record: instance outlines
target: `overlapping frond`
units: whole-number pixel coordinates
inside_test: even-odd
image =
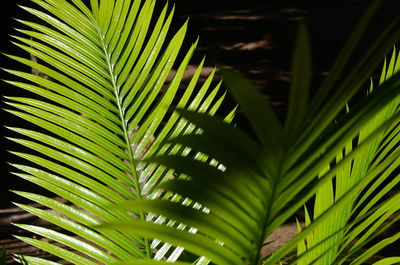
[[[384,49],[374,44],[363,60],[370,61],[366,66],[358,65],[351,75],[340,81],[340,89],[327,99],[324,95],[330,93],[337,77],[329,77],[316,98],[307,99],[310,83],[307,75],[310,68],[301,66],[304,60],[309,61],[309,46],[307,32],[303,28],[299,35],[293,69],[294,80],[289,109],[289,118],[283,127],[268,102],[263,100],[260,94],[250,82],[237,74],[224,71],[225,81],[253,129],[255,138],[235,127],[209,115],[178,109],[179,114],[201,129],[201,133],[193,133],[176,137],[169,143],[180,144],[206,155],[219,163],[184,157],[179,154],[157,156],[148,160],[174,169],[185,177],[174,179],[157,187],[162,190],[199,203],[202,207],[195,209],[165,200],[140,202],[136,201],[120,205],[121,209],[142,210],[146,212],[160,212],[168,218],[196,228],[196,235],[176,230],[179,235],[175,238],[171,229],[144,223],[140,232],[133,223],[108,224],[104,226],[122,231],[135,231],[142,235],[155,236],[160,232],[164,240],[176,244],[197,255],[204,256],[215,264],[277,264],[298,246],[298,257],[292,260],[292,264],[311,264],[320,260],[323,264],[341,264],[345,261],[360,264],[380,249],[398,239],[398,233],[380,242],[352,261],[352,257],[368,242],[398,219],[393,220],[384,227],[379,226],[398,209],[398,194],[386,201],[376,204],[397,181],[385,182],[399,166],[398,134],[399,114],[400,77],[393,63],[389,71],[383,71],[384,78],[379,87],[351,107],[346,115],[340,115],[346,104],[368,80],[368,76],[383,56]],[[319,198],[311,217],[307,214],[306,227],[288,243],[271,255],[263,257],[260,252],[270,234],[315,196]],[[345,48],[334,67],[334,72],[341,72],[366,23],[379,1],[375,1],[365,19],[356,30],[355,36]],[[346,245],[357,238],[359,243],[351,246]],[[384,183],[384,191],[377,192],[377,187]],[[323,105],[323,114],[313,108]],[[302,111],[296,121],[297,108]],[[389,265],[395,258],[386,260]],[[352,144],[357,138],[357,145]]]
[[[34,238],[18,237],[29,243],[75,264],[163,264],[176,261],[184,249],[198,257],[178,264],[209,264],[236,265],[277,264],[298,246],[298,257],[291,263],[360,264],[383,247],[398,239],[399,233],[383,240],[362,253],[363,247],[399,219],[384,222],[398,210],[399,194],[386,199],[384,195],[400,181],[393,173],[399,166],[399,102],[400,88],[399,62],[395,55],[384,69],[380,85],[341,116],[343,108],[364,84],[382,56],[388,45],[373,45],[347,78],[337,80],[380,0],[374,1],[332,69],[333,76],[328,76],[315,97],[309,97],[311,61],[307,32],[303,26],[299,32],[293,68],[293,81],[286,122],[282,124],[270,105],[247,79],[228,71],[224,71],[226,84],[254,130],[254,137],[223,120],[213,117],[225,95],[218,96],[220,83],[211,91],[213,71],[195,94],[196,88],[203,66],[201,62],[183,93],[177,98],[184,72],[196,47],[196,43],[177,61],[187,27],[187,22],[171,38],[167,35],[174,11],[166,5],[157,16],[153,16],[155,0],[90,0],[90,9],[80,0],[33,0],[41,9],[24,8],[45,23],[20,21],[32,30],[20,30],[23,36],[15,36],[15,44],[38,58],[37,62],[14,56],[10,57],[40,72],[45,76],[7,70],[25,81],[8,82],[36,94],[36,98],[9,98],[10,112],[42,128],[45,132],[10,127],[22,136],[13,140],[35,151],[31,154],[18,152],[13,153],[30,161],[31,165],[16,165],[18,176],[43,187],[68,200],[68,204],[36,194],[16,191],[22,196],[46,206],[57,213],[18,204],[24,209],[64,229],[67,233],[20,223],[21,228],[60,243],[62,247]],[[262,256],[261,251],[271,233],[315,196],[315,209],[306,213],[306,225],[299,234],[272,255]],[[38,258],[26,257],[33,264],[56,264]],[[398,260],[394,256],[377,264],[391,264]],[[176,102],[177,111],[171,114],[167,109]],[[389,38],[394,41],[400,37],[394,34]]]

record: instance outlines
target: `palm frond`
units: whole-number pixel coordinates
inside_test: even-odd
[[[26,205],[17,204],[27,211],[62,228],[65,233],[30,225],[17,225],[22,229],[53,240],[69,248],[58,247],[40,240],[18,237],[26,242],[76,264],[113,264],[138,258],[153,258],[155,251],[163,247],[131,232],[122,233],[93,227],[103,222],[121,222],[137,218],[143,220],[157,219],[157,215],[150,215],[141,210],[132,213],[124,210],[115,210],[113,205],[122,203],[129,199],[153,198],[161,195],[152,187],[174,176],[174,171],[161,166],[151,165],[140,160],[154,155],[171,154],[187,155],[190,150],[185,147],[173,144],[163,145],[166,139],[182,134],[196,131],[195,126],[180,118],[178,114],[169,112],[171,106],[215,114],[224,98],[220,93],[220,83],[215,85],[213,81],[215,71],[208,75],[202,86],[198,86],[204,67],[204,59],[200,63],[187,84],[183,83],[184,74],[196,47],[197,41],[178,60],[187,28],[187,21],[173,36],[169,35],[174,9],[166,4],[159,14],[155,14],[156,0],[140,0],[90,1],[90,7],[80,0],[31,0],[37,7],[21,7],[42,22],[18,20],[26,28],[18,30],[18,36],[13,36],[15,45],[37,57],[38,62],[11,55],[9,57],[42,73],[41,76],[9,69],[5,70],[24,81],[6,81],[11,84],[36,94],[30,98],[8,97],[9,112],[36,125],[38,130],[10,128],[20,136],[9,139],[35,151],[34,153],[12,152],[31,162],[30,166],[13,164],[19,171],[16,175],[42,187],[68,200],[68,205],[35,193],[15,191],[19,195],[46,206],[55,211],[46,211]],[[54,264],[34,257],[26,257],[31,264]],[[167,259],[170,253],[166,252],[157,259]],[[177,259],[182,251],[176,251],[173,260]]]
[[[143,224],[139,221],[104,225],[100,227],[125,231],[135,231],[141,235],[151,237],[161,233],[164,240],[183,247],[188,251],[207,258],[215,264],[277,264],[299,245],[299,257],[294,259],[291,264],[316,264],[341,264],[346,261],[352,261],[352,256],[385,229],[379,226],[398,209],[398,194],[384,202],[378,202],[387,190],[398,182],[390,182],[383,192],[373,192],[381,183],[385,183],[399,166],[398,133],[399,115],[400,75],[394,71],[396,58],[382,73],[385,77],[379,86],[356,104],[343,116],[339,115],[353,95],[365,84],[379,57],[383,55],[381,47],[374,45],[366,60],[371,62],[364,66],[357,66],[352,74],[343,80],[341,88],[333,97],[326,99],[320,95],[329,94],[336,77],[329,77],[317,98],[312,98],[300,120],[288,119],[283,127],[280,123],[269,102],[262,100],[259,93],[249,81],[237,74],[224,71],[225,82],[251,124],[255,137],[250,136],[236,127],[210,115],[179,109],[180,115],[201,129],[201,133],[192,133],[174,138],[169,143],[179,144],[204,154],[220,163],[215,164],[175,154],[163,154],[147,160],[173,169],[185,176],[161,184],[157,187],[165,192],[175,193],[199,203],[202,207],[193,209],[165,200],[145,202],[135,201],[120,205],[122,209],[141,210],[148,212],[162,212],[165,217],[199,229],[195,236],[189,232],[175,231],[180,234],[175,238],[172,228]],[[261,256],[260,251],[267,237],[305,204],[315,197],[317,201],[311,216],[306,216],[306,227],[288,243],[269,256]],[[397,234],[370,248],[353,263],[358,265],[383,247],[397,239]],[[341,72],[359,36],[354,36],[344,51],[333,72]],[[292,98],[299,93],[308,91],[309,82],[305,77],[292,85]],[[303,29],[299,35],[297,52],[308,50],[307,32]],[[374,1],[367,17],[356,30],[359,35],[379,1]],[[307,105],[307,96],[299,103],[292,99],[289,114],[293,116],[298,104]],[[317,113],[312,108],[323,104],[322,111]],[[362,207],[370,200],[374,201],[364,212]],[[346,245],[357,237],[359,244]],[[296,54],[294,62],[299,63],[301,55]],[[303,73],[300,66],[294,66],[299,74]],[[215,247],[216,252],[210,251],[209,246]],[[139,231],[137,225],[144,229]]]
[[[341,233],[323,244],[318,250],[320,253],[324,248],[328,253],[314,262],[317,264],[332,264],[337,258],[339,253],[347,257],[351,256],[369,241],[380,233],[376,233],[382,224],[397,211],[400,209],[397,205],[398,199],[396,195],[387,202],[379,204],[379,200],[390,191],[390,187],[380,192],[376,192],[378,186],[384,181],[388,182],[399,165],[398,161],[394,161],[389,167],[385,168],[377,179],[370,182],[371,186],[366,193],[355,203],[358,196],[357,193],[340,209],[320,227],[314,230],[311,236],[313,238],[307,238],[307,247],[311,247],[345,227],[349,222],[351,217],[356,209],[360,210],[356,217],[359,218],[369,216],[366,220],[351,226]],[[315,219],[332,206],[336,200],[337,201],[372,171],[385,161],[381,158],[377,160],[376,158],[379,154],[379,146],[381,146],[385,139],[390,138],[391,130],[385,130],[374,138],[374,141],[370,142],[367,149],[343,166],[341,170],[336,174],[335,183],[335,190],[333,182],[329,182],[317,192],[315,200],[314,215]],[[375,130],[390,117],[396,114],[399,103],[399,97],[396,97],[370,120],[366,126],[362,128],[357,136],[357,140],[360,144],[367,138],[369,134]],[[381,84],[392,77],[396,73],[395,68],[395,63],[398,59],[395,49],[388,67],[385,62],[382,72],[380,82]],[[353,148],[353,140],[345,144],[344,150],[337,155],[337,163],[341,162],[343,154],[349,154]],[[369,254],[363,253],[364,260],[370,257],[373,253],[371,248]],[[308,264],[315,259],[310,256],[309,260],[302,264]],[[395,178],[390,182],[392,186],[399,181]],[[369,203],[360,208],[368,197]],[[357,242],[350,247],[349,244],[357,238]],[[397,153],[396,149],[392,149],[390,153]],[[343,243],[339,251],[339,244]],[[385,157],[386,161],[391,157]],[[369,213],[372,207],[374,211]],[[394,122],[391,124],[398,124],[398,122]],[[376,194],[371,194],[374,190]]]
[[[174,10],[166,5],[154,21],[155,0],[140,1],[120,0],[92,0],[90,9],[79,0],[31,0],[42,9],[23,8],[42,20],[44,24],[20,21],[34,30],[19,30],[25,37],[15,36],[15,44],[38,58],[40,63],[14,56],[10,57],[45,74],[48,78],[12,70],[7,71],[27,81],[8,81],[12,84],[37,94],[38,98],[9,98],[10,112],[46,130],[42,132],[18,128],[9,128],[23,136],[12,140],[34,150],[33,154],[13,152],[37,166],[16,165],[18,176],[43,187],[68,200],[72,204],[64,204],[54,199],[27,192],[15,193],[55,210],[58,214],[26,205],[20,207],[68,231],[67,233],[25,224],[17,224],[23,229],[58,242],[69,249],[26,237],[20,239],[75,264],[163,264],[176,261],[184,249],[197,256],[189,262],[199,264],[277,264],[298,246],[298,257],[291,262],[301,264],[361,264],[381,249],[399,238],[398,232],[364,251],[364,247],[399,219],[386,222],[399,208],[399,194],[385,200],[385,195],[400,179],[393,174],[400,164],[398,143],[400,64],[395,52],[382,74],[379,87],[371,91],[343,116],[338,115],[361,87],[381,59],[389,44],[380,45],[385,38],[381,38],[356,65],[349,76],[342,80],[338,78],[380,1],[374,1],[335,63],[332,72],[315,97],[309,98],[310,47],[306,30],[303,26],[299,32],[293,68],[294,74],[288,116],[283,126],[269,103],[263,99],[250,81],[229,71],[224,71],[226,84],[251,124],[255,138],[225,121],[232,119],[232,113],[223,120],[212,116],[219,107],[224,97],[218,95],[221,82],[210,92],[214,71],[207,78],[197,95],[195,93],[204,62],[202,61],[177,103],[178,111],[169,114],[168,109],[175,101],[183,76],[197,43],[193,44],[183,56],[181,61],[177,61],[187,28],[186,22],[171,39],[167,36]],[[272,255],[262,256],[260,252],[270,234],[311,199],[317,200],[313,211],[307,210],[306,225],[299,234]],[[33,264],[55,264],[31,257],[25,257]],[[379,264],[390,264],[398,260],[394,257],[384,260]],[[326,97],[340,80],[339,86],[331,98]],[[396,32],[389,37],[394,43],[400,36]],[[386,30],[386,37],[391,32],[395,22]],[[174,65],[176,74],[168,78]]]

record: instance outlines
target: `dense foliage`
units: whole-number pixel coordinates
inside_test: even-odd
[[[185,70],[196,47],[196,43],[178,60],[187,27],[186,22],[174,36],[168,34],[174,11],[167,3],[158,15],[154,13],[156,0],[90,0],[90,8],[80,0],[32,0],[36,8],[22,7],[43,22],[20,21],[27,29],[19,29],[19,36],[13,36],[16,45],[38,58],[37,62],[12,55],[8,56],[38,71],[40,75],[13,70],[6,70],[24,81],[7,81],[36,95],[29,98],[15,97],[8,98],[9,112],[38,126],[40,130],[9,128],[17,134],[12,140],[34,151],[13,153],[30,161],[29,165],[13,164],[19,177],[45,188],[70,203],[28,192],[15,191],[19,195],[48,207],[49,211],[27,205],[17,204],[22,208],[62,228],[57,230],[25,224],[16,224],[21,228],[59,243],[54,244],[34,238],[17,237],[74,264],[165,264],[171,262],[182,264],[278,264],[283,261],[298,264],[362,264],[384,247],[399,239],[400,231],[377,243],[370,242],[399,219],[392,215],[400,210],[399,195],[386,196],[400,181],[396,171],[400,164],[399,147],[399,73],[400,63],[396,51],[384,66],[379,85],[371,85],[366,96],[355,104],[347,105],[358,91],[363,88],[389,48],[400,37],[393,23],[353,67],[351,72],[344,74],[344,68],[347,64],[380,1],[373,1],[338,57],[327,78],[314,95],[310,95],[311,73],[311,54],[307,31],[304,25],[300,25],[293,62],[292,82],[286,119],[282,124],[272,107],[248,80],[233,72],[223,71],[225,83],[251,125],[253,133],[247,133],[231,123],[233,111],[223,120],[213,116],[222,103],[224,96],[218,93],[221,83],[212,88],[213,71],[202,85],[199,81],[204,61],[200,63],[187,85],[182,83]],[[272,255],[261,252],[269,235],[310,201],[315,201],[312,208],[306,207],[305,227],[298,226],[299,234]],[[29,264],[59,264],[34,257],[24,257]],[[375,264],[393,264],[400,261],[400,257],[390,257]],[[297,256],[288,258],[296,248]]]

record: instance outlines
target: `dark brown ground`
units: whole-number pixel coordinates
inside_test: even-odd
[[[282,118],[285,111],[287,91],[289,87],[290,77],[290,66],[294,37],[299,20],[306,20],[309,26],[313,48],[314,86],[318,84],[329,71],[329,67],[350,31],[360,16],[368,1],[349,1],[341,0],[307,1],[232,1],[230,6],[222,4],[226,0],[203,1],[201,6],[194,1],[182,1],[177,4],[177,26],[190,16],[189,32],[187,40],[189,44],[200,36],[198,51],[192,62],[197,64],[206,53],[209,67],[215,64],[228,65],[238,70],[254,81],[257,86],[273,103]],[[9,222],[21,219],[30,223],[39,221],[11,206],[10,201],[18,200],[6,190],[13,189],[20,189],[29,190],[29,186],[16,179],[7,173],[10,169],[4,162],[2,166],[2,176],[6,183],[1,190],[0,204],[2,208],[0,212],[0,248],[5,248],[14,253],[21,253],[39,255],[43,254],[11,238],[11,233],[19,234],[23,232],[10,226]],[[398,1],[393,0],[387,2],[378,15],[361,46],[360,52],[374,39],[385,23],[392,18],[400,9],[394,4]],[[290,224],[285,229],[281,229],[276,236],[282,244],[294,235],[294,227]],[[5,124],[15,126],[15,121],[9,116],[2,112],[2,120]],[[10,161],[16,158],[2,152],[4,161]],[[2,95],[11,95],[15,93],[8,88],[2,90]],[[2,142],[3,149],[16,149],[9,146],[7,142]],[[10,52],[9,46],[3,48]],[[6,61],[2,58],[2,64]]]

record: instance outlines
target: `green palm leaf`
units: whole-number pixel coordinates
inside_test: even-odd
[[[186,239],[182,231],[176,230],[179,235],[176,239],[170,227],[161,227],[143,223],[143,230],[137,231],[138,221],[99,226],[124,232],[134,231],[144,236],[162,236],[164,240],[183,247],[188,251],[207,258],[216,264],[278,264],[298,246],[298,257],[291,260],[291,264],[341,264],[345,262],[360,264],[368,259],[378,251],[399,238],[396,234],[363,251],[363,247],[395,222],[397,218],[382,227],[383,222],[399,209],[398,194],[385,201],[380,201],[389,189],[398,183],[399,178],[393,174],[400,164],[398,142],[400,76],[395,70],[396,57],[383,73],[381,84],[356,104],[345,115],[340,115],[346,104],[368,80],[369,73],[374,69],[386,50],[378,45],[373,45],[360,65],[356,66],[352,74],[340,81],[339,90],[333,92],[333,97],[325,98],[334,86],[335,76],[328,77],[316,97],[311,98],[308,106],[308,95],[301,95],[309,91],[308,65],[302,69],[302,61],[311,59],[301,57],[309,54],[308,37],[303,27],[299,34],[294,63],[294,78],[288,116],[284,127],[280,123],[269,102],[262,100],[260,94],[249,81],[237,74],[225,71],[225,80],[233,96],[251,124],[255,137],[250,136],[236,127],[210,115],[179,109],[178,113],[201,129],[201,133],[193,133],[173,138],[170,143],[183,145],[216,160],[219,164],[174,154],[159,155],[147,160],[174,169],[184,177],[171,180],[158,186],[160,190],[178,194],[199,203],[201,207],[193,209],[166,200],[146,201],[133,201],[122,204],[117,208],[162,213],[165,217],[198,229],[196,237],[186,231]],[[311,199],[317,200],[312,216],[306,215],[306,227],[288,243],[271,255],[263,257],[260,252],[270,234],[292,216]],[[341,72],[368,20],[379,1],[374,1],[366,16],[356,29],[354,36],[345,48],[334,67],[333,74]],[[296,112],[299,107],[303,112],[296,121]],[[380,264],[395,262],[396,258],[390,258]],[[217,253],[210,251],[209,246],[215,246]],[[347,245],[356,238],[358,242],[353,245]],[[399,39],[398,33],[392,38]],[[379,191],[381,183],[384,191]],[[359,254],[357,260],[352,257]],[[218,247],[211,242],[219,243]],[[322,106],[320,110],[314,106]]]
[[[31,98],[9,97],[7,103],[11,107],[8,111],[44,129],[39,131],[16,128],[9,128],[20,135],[10,139],[35,151],[31,154],[18,152],[12,153],[30,161],[30,166],[13,164],[19,171],[16,175],[40,186],[68,200],[70,204],[66,205],[56,200],[32,193],[15,191],[20,195],[54,210],[50,212],[25,205],[17,204],[29,212],[62,228],[66,233],[30,225],[17,225],[26,230],[68,246],[71,250],[33,239],[19,237],[26,242],[76,264],[113,264],[138,258],[153,258],[155,250],[167,247],[154,242],[133,232],[122,233],[93,227],[103,222],[122,222],[137,218],[143,221],[150,220],[160,223],[158,215],[150,215],[141,210],[132,212],[112,209],[116,203],[122,203],[129,199],[154,198],[161,195],[152,188],[175,174],[163,166],[151,165],[141,159],[159,154],[176,154],[187,155],[190,149],[174,144],[162,145],[167,139],[181,134],[197,131],[196,127],[168,110],[172,106],[215,114],[225,96],[219,94],[220,84],[213,85],[214,70],[201,87],[197,86],[204,67],[204,59],[199,65],[187,85],[182,83],[183,77],[197,44],[195,43],[178,59],[187,28],[187,22],[172,37],[168,34],[174,12],[167,3],[158,15],[154,14],[156,0],[141,0],[90,1],[90,8],[80,0],[32,0],[38,8],[22,7],[26,11],[40,19],[40,23],[19,20],[27,29],[19,29],[19,36],[13,36],[15,45],[39,58],[37,62],[11,55],[9,57],[42,73],[41,76],[14,70],[6,70],[24,81],[6,81],[37,95]],[[38,258],[26,257],[31,264],[55,264]],[[159,252],[156,259],[167,259],[170,252]],[[183,249],[178,249],[170,259],[176,260]],[[83,258],[82,253],[91,258]],[[178,90],[184,87],[183,94]]]
[[[392,165],[385,169],[377,179],[370,182],[372,186],[363,197],[359,199],[356,206],[357,193],[338,211],[328,220],[326,220],[324,225],[316,229],[311,236],[312,239],[307,237],[308,247],[312,247],[343,228],[348,224],[351,216],[358,207],[362,211],[357,214],[358,218],[365,218],[369,216],[366,220],[343,231],[323,244],[320,248],[324,248],[328,253],[317,261],[316,264],[330,264],[334,262],[338,255],[339,249],[339,245],[342,241],[346,242],[341,248],[340,253],[348,257],[352,255],[363,246],[377,235],[378,228],[381,229],[380,225],[395,213],[398,209],[398,196],[395,196],[387,202],[379,204],[378,201],[391,189],[390,186],[374,195],[371,193],[385,180],[390,180],[390,177],[399,165],[397,160]],[[332,182],[328,182],[317,194],[315,199],[314,218],[316,218],[325,211],[344,194],[351,189],[364,178],[368,176],[368,172],[373,170],[391,157],[375,159],[379,152],[379,147],[386,138],[391,138],[392,130],[387,130],[377,135],[364,152],[342,167],[342,170],[336,174],[335,189]],[[358,141],[361,142],[372,132],[391,116],[396,114],[399,103],[399,97],[396,98],[372,118],[368,125],[361,129],[358,136]],[[382,83],[391,77],[396,74],[395,63],[398,59],[394,50],[392,58],[388,67],[385,63],[382,73],[380,83]],[[352,149],[352,142],[348,142],[345,146],[343,153],[349,153]],[[310,254],[307,262],[305,259],[303,264],[308,264],[318,257],[314,254],[313,257]],[[354,245],[348,248],[348,244],[357,237],[360,237]],[[372,250],[370,253],[361,255],[366,259],[373,255]],[[392,185],[399,182],[396,177],[388,183]],[[371,201],[361,209],[360,207],[367,199]],[[337,155],[337,163],[342,159],[342,153]],[[369,212],[374,207],[374,213]],[[390,152],[397,152],[396,148]]]

